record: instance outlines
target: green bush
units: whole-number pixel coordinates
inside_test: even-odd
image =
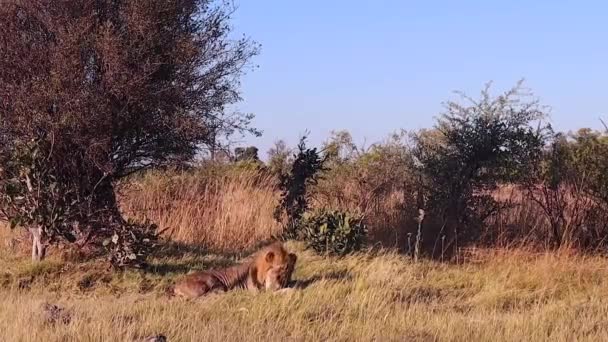
[[[307,148],[305,142],[306,136],[302,137],[298,146],[298,153],[294,155],[294,159],[292,163],[290,173],[279,175],[279,185],[281,192],[281,199],[274,212],[274,218],[279,222],[283,224],[283,238],[290,239],[297,239],[302,235],[300,231],[302,217],[309,207],[310,193],[309,188],[317,184],[322,172],[327,171],[324,165],[326,160],[325,157],[322,158],[316,148]],[[286,222],[282,221],[286,218]]]
[[[367,234],[367,229],[364,223],[362,215],[333,210],[322,209],[315,211],[306,213],[302,220],[302,227],[303,238],[308,246],[319,254],[344,255],[360,250],[364,245]]]
[[[420,131],[414,138],[415,147],[413,153],[420,178],[419,185],[423,193],[421,207],[433,217],[441,217],[441,236],[447,238],[446,250],[440,252],[456,253],[460,245],[475,242],[480,236],[485,220],[500,209],[500,204],[489,194],[503,184],[519,184],[531,173],[541,156],[546,140],[552,129],[541,121],[547,117],[545,109],[519,82],[515,87],[499,96],[490,96],[489,85],[483,90],[479,99],[474,99],[462,94],[464,101],[447,101],[445,113],[439,117],[434,129]]]
[[[141,268],[147,266],[146,257],[151,254],[158,245],[159,237],[162,232],[159,232],[157,225],[149,222],[138,223],[131,220],[121,223],[112,227],[113,235],[102,242],[107,252],[108,260],[113,267],[119,268],[130,267]]]

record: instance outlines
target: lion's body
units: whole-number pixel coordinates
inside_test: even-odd
[[[270,245],[264,248],[254,255],[252,259],[243,263],[223,269],[209,270],[193,273],[187,276],[175,285],[173,292],[176,295],[188,298],[194,298],[199,297],[216,290],[226,291],[234,289],[245,289],[253,291],[257,291],[265,288],[271,290],[276,290],[284,287],[286,282],[290,279],[296,259],[295,254],[288,254],[282,245],[278,242]]]
[[[186,277],[173,288],[176,295],[188,298],[195,298],[217,290],[227,291],[231,289],[239,288],[244,289],[252,287],[249,277],[250,269],[250,263],[246,263],[218,270],[210,270],[192,273]]]

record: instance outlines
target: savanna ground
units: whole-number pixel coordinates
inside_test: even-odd
[[[167,297],[164,293],[172,281],[189,270],[234,263],[239,257],[210,255],[201,250],[166,248],[152,261],[153,267],[147,271],[109,272],[103,262],[76,263],[53,258],[35,266],[25,257],[3,252],[0,258],[0,308],[0,338],[5,341],[126,341],[161,333],[171,341],[238,340],[312,340],[477,341],[567,341],[588,340],[605,341],[608,337],[608,271],[604,258],[582,256],[564,252],[540,254],[517,251],[480,252],[463,264],[451,264],[426,261],[414,264],[409,258],[390,252],[368,252],[340,259],[320,257],[304,250],[301,245],[289,243],[288,247],[301,256],[294,276],[300,288],[285,294],[264,293],[255,295],[242,291],[213,295],[205,299],[190,301]],[[65,310],[55,321],[49,320],[43,306],[47,303],[57,305]]]
[[[150,260],[152,266],[148,270],[110,271],[103,260],[84,260],[54,249],[47,261],[32,265],[27,253],[27,235],[0,228],[3,245],[0,252],[0,341],[129,341],[161,333],[171,341],[257,341],[310,340],[443,341],[608,341],[608,262],[604,257],[579,254],[568,249],[546,252],[522,248],[477,250],[452,263],[424,260],[416,263],[409,257],[393,249],[376,247],[344,258],[321,257],[307,250],[301,244],[289,242],[286,247],[298,253],[299,258],[294,277],[298,284],[294,292],[252,294],[242,290],[191,301],[168,297],[165,292],[175,280],[192,270],[232,264],[255,250],[257,243],[277,231],[278,227],[272,219],[272,211],[277,198],[275,181],[243,172],[235,176],[191,177],[181,174],[169,178],[145,177],[132,183],[123,195],[121,202],[126,215],[147,217],[169,229],[166,243]],[[385,200],[370,212],[371,222],[393,224],[400,218]],[[49,314],[44,304],[56,305],[64,310]],[[402,197],[389,193],[393,203]]]

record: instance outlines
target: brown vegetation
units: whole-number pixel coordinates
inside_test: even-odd
[[[273,217],[273,211],[278,202],[279,194],[276,177],[266,172],[222,165],[194,171],[177,171],[151,173],[131,181],[121,192],[120,204],[127,216],[139,219],[148,219],[158,223],[161,229],[169,228],[166,233],[173,241],[198,244],[214,250],[235,251],[251,248],[260,242],[280,234],[280,227]],[[415,196],[397,180],[384,179],[383,187],[370,188],[370,179],[345,174],[340,177],[326,177],[315,189],[314,207],[329,207],[364,213],[369,230],[369,243],[412,252],[417,224],[415,219],[416,207]],[[521,187],[505,185],[491,193],[503,208],[488,218],[478,244],[488,247],[511,247],[534,246],[542,249],[551,247],[553,232],[551,223],[542,206]],[[569,242],[584,222],[583,214],[593,207],[589,199],[579,199],[573,190],[559,198],[564,209],[563,217],[568,228],[565,232],[564,240]],[[423,243],[433,246],[441,227],[439,221],[427,216],[423,225],[424,233]]]
[[[149,219],[158,224],[161,229],[168,229],[166,233],[173,241],[201,244],[213,250],[234,251],[252,247],[259,242],[279,233],[279,226],[272,216],[274,208],[278,202],[277,180],[271,175],[261,174],[257,171],[245,170],[230,170],[222,172],[228,168],[219,165],[220,170],[216,173],[201,171],[191,171],[160,173],[150,173],[129,183],[121,192],[120,201],[121,207],[127,216],[139,219]]]

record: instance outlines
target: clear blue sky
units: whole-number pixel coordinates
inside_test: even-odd
[[[254,125],[265,132],[261,138],[247,137],[244,143],[259,146],[261,157],[265,158],[267,150],[276,139],[284,139],[292,146],[306,129],[310,130],[310,142],[317,145],[326,139],[331,130],[348,129],[359,143],[365,139],[369,144],[383,139],[391,132],[401,128],[409,130],[432,126],[434,118],[442,111],[442,101],[456,98],[452,91],[461,90],[475,97],[487,81],[494,81],[493,92],[506,90],[522,77],[543,103],[552,106],[551,122],[557,130],[566,130],[581,127],[601,128],[599,117],[608,118],[608,1],[493,1],[319,0],[297,1],[275,0],[236,0],[239,7],[234,18],[235,33],[244,33],[262,44],[262,52],[253,62],[261,66],[243,79],[242,88],[244,99],[237,109],[256,114]]]

